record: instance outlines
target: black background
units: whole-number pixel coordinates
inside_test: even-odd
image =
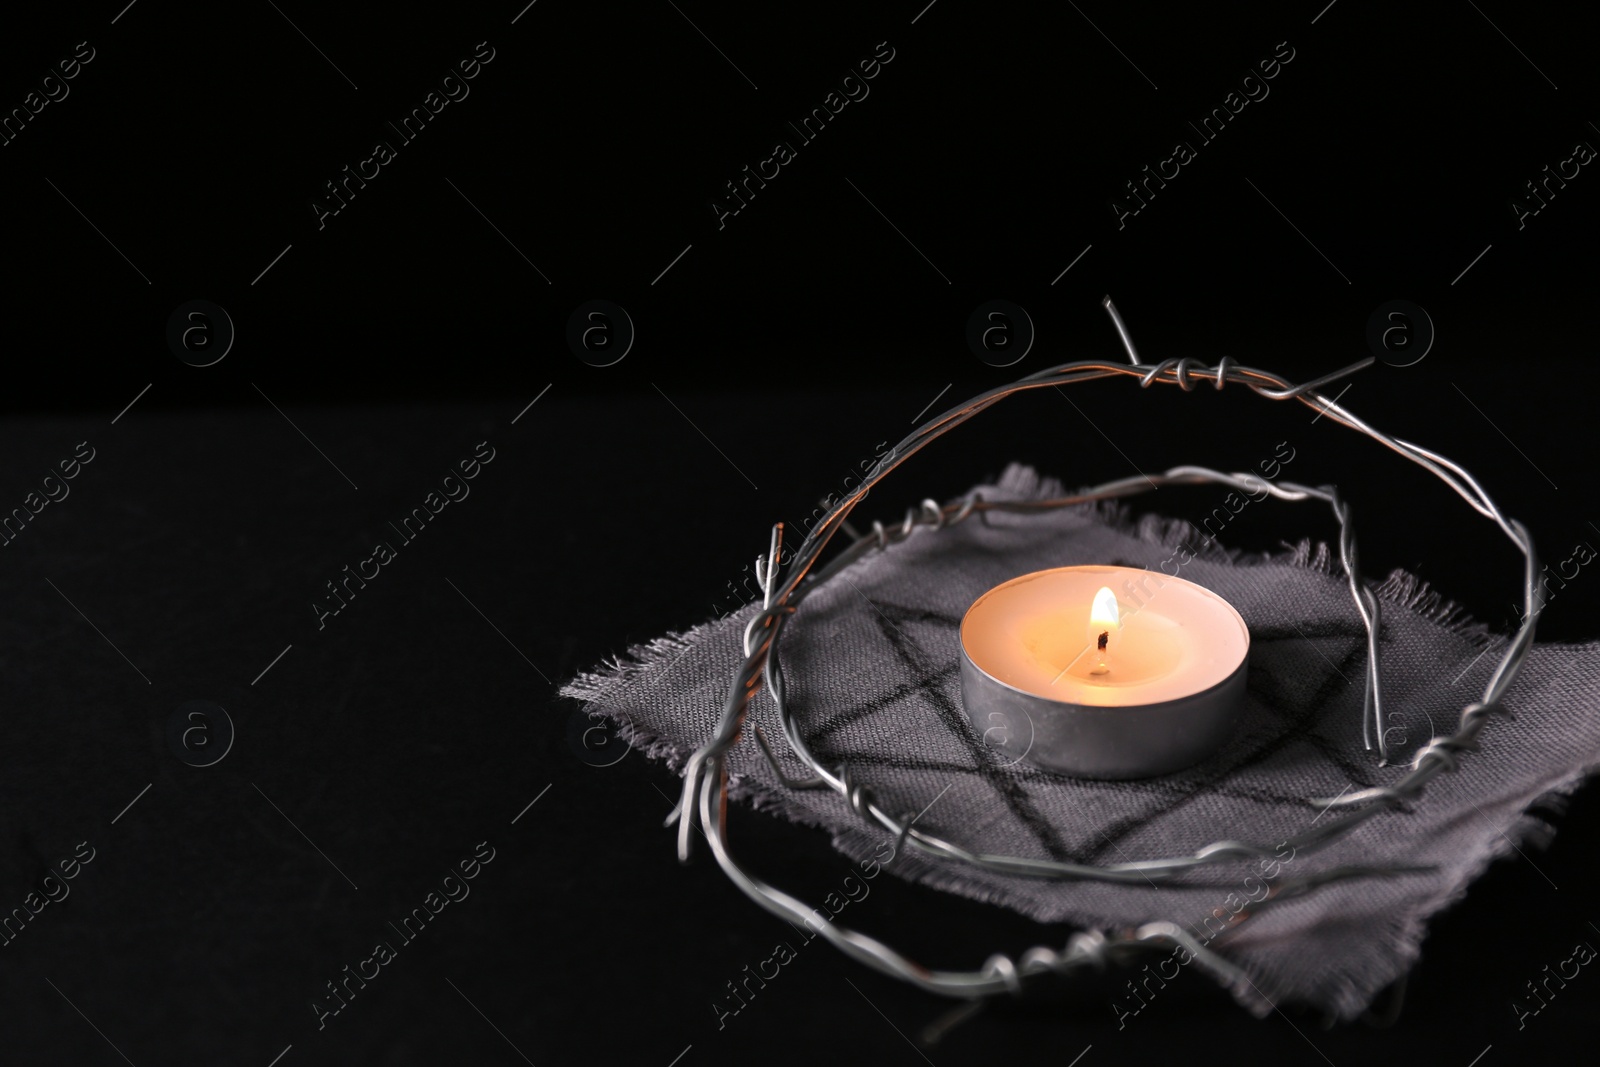
[[[1192,977],[1117,1029],[1111,982],[988,1010],[922,1050],[909,1042],[948,1005],[812,947],[720,1030],[712,1002],[785,933],[702,856],[683,869],[663,828],[676,777],[591,733],[556,685],[605,656],[729,608],[773,521],[796,523],[929,411],[1059,361],[1124,358],[1099,298],[1114,295],[1146,360],[1226,356],[1303,381],[1367,357],[1367,318],[1392,298],[1426,307],[1438,337],[1421,364],[1361,370],[1340,402],[1382,429],[1463,462],[1556,564],[1600,537],[1591,490],[1595,180],[1585,167],[1520,226],[1510,201],[1599,132],[1589,42],[1570,10],[1498,4],[1074,5],[877,4],[535,3],[416,6],[114,2],[37,11],[0,36],[0,108],[20,107],[40,78],[87,40],[95,58],[0,151],[6,359],[0,505],[9,512],[85,439],[96,457],[0,556],[6,601],[1,910],[13,908],[81,840],[97,849],[65,901],[47,906],[0,954],[5,1063],[656,1063],[859,1061],[965,1063],[1034,1055],[1090,1064],[1155,1058],[1462,1063],[1533,1059],[1576,1039],[1589,975],[1519,1030],[1511,999],[1594,931],[1596,800],[1580,794],[1550,849],[1493,869],[1433,925],[1395,1026],[1335,1025],[1291,1005],[1258,1022]],[[1190,394],[1118,379],[1015,397],[898,469],[855,517],[892,519],[924,496],[948,499],[1016,459],[1080,485],[1186,463],[1244,470],[1291,441],[1299,481],[1337,481],[1354,503],[1368,575],[1407,567],[1503,632],[1515,621],[1519,558],[1504,538],[1426,475],[1300,405],[1204,387]],[[1002,911],[880,879],[857,922],[940,967],[1066,938]],[[311,601],[483,439],[496,450],[471,492],[321,630]],[[496,852],[471,889],[322,1030],[307,1004],[483,840]],[[394,161],[320,228],[310,203],[483,40],[495,57]],[[825,894],[848,868],[821,835],[738,809],[731,830],[752,866],[799,893]],[[882,42],[894,50],[869,87],[721,228],[711,203]],[[1027,308],[1038,339],[1015,367],[988,366],[964,342],[971,310],[997,297]],[[167,349],[167,317],[191,298],[222,305],[238,331],[226,359],[197,369]],[[185,700],[221,702],[238,732],[224,761],[194,769],[167,746],[167,720]],[[626,307],[638,337],[624,360],[595,368],[568,350],[567,316],[592,298]],[[1246,549],[1335,532],[1330,518],[1285,507],[1244,514],[1228,537]],[[1593,640],[1600,585],[1586,568],[1551,601],[1541,639]],[[1209,145],[1190,131],[1261,59],[1294,56]],[[1111,201],[1182,139],[1198,156],[1120,227]],[[1169,514],[1204,516],[1217,494],[1194,488],[1138,502]]]

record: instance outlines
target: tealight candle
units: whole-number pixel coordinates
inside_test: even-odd
[[[1244,694],[1250,634],[1240,614],[1218,594],[1186,580],[1132,567],[1074,566],[1035,572],[1007,581],[981,596],[966,613],[960,630],[962,691],[965,710],[986,744],[1042,767],[1077,776],[1102,779],[1146,777],[1188,767],[1216,750],[1229,736]]]

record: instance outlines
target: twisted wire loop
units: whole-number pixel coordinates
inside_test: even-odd
[[[1141,364],[1109,300],[1131,362],[1080,361],[1055,366],[979,395],[930,419],[878,460],[851,494],[837,502],[804,540],[780,576],[783,523],[773,526],[768,553],[756,561],[763,601],[743,633],[744,660],[730,682],[721,717],[712,735],[685,765],[682,796],[666,824],[677,823],[679,860],[688,862],[696,814],[715,858],[730,880],[760,906],[786,920],[807,924],[851,958],[934,993],[971,998],[1018,992],[1030,975],[1098,967],[1154,946],[1186,950],[1200,969],[1227,987],[1241,989],[1250,979],[1183,926],[1163,920],[1109,934],[1093,930],[1074,934],[1064,948],[1030,947],[1015,960],[997,953],[976,970],[931,970],[877,939],[813,917],[826,914],[746,872],[729,851],[725,822],[728,780],[727,753],[740,738],[750,703],[764,685],[774,703],[790,751],[809,771],[804,778],[787,774],[762,731],[755,731],[759,748],[787,788],[834,790],[861,818],[893,835],[897,847],[997,872],[1030,877],[1171,885],[1170,876],[1205,865],[1276,856],[1283,846],[1312,852],[1346,835],[1377,813],[1406,808],[1438,774],[1458,770],[1461,752],[1472,751],[1490,715],[1505,713],[1501,703],[1530,649],[1542,605],[1537,595],[1538,562],[1531,535],[1521,523],[1504,515],[1472,475],[1452,461],[1419,445],[1383,434],[1320,392],[1320,388],[1373,364],[1370,358],[1301,385],[1223,357],[1214,368],[1188,357]],[[992,511],[1027,514],[1133,495],[1163,485],[1216,483],[1289,501],[1319,500],[1330,506],[1340,526],[1339,555],[1354,603],[1368,634],[1363,723],[1364,744],[1387,762],[1378,655],[1380,613],[1377,597],[1362,579],[1350,507],[1333,486],[1310,486],[1193,466],[1107,482],[1081,493],[1045,501],[986,501],[978,492],[946,505],[926,499],[897,525],[877,522],[823,566],[818,559],[853,509],[884,477],[929,443],[1012,394],[1121,375],[1192,391],[1197,381],[1239,385],[1271,400],[1297,400],[1331,421],[1360,432],[1433,474],[1508,537],[1524,557],[1524,620],[1477,701],[1464,707],[1455,733],[1434,738],[1415,754],[1410,771],[1396,783],[1312,801],[1324,811],[1355,809],[1294,835],[1275,847],[1231,839],[1212,842],[1189,855],[1131,861],[1103,866],[978,853],[913,825],[916,817],[888,812],[846,764],[827,768],[811,753],[787,699],[777,644],[784,625],[807,595],[870,552],[889,550],[922,528],[944,529]],[[1277,884],[1267,896],[1230,916],[1228,931],[1266,907],[1349,877],[1394,877],[1427,868],[1345,866]]]

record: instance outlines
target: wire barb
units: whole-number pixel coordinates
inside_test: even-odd
[[[1102,300],[1102,305],[1110,317],[1120,337],[1131,364],[1136,366],[1141,363],[1130,334],[1112,300],[1108,293]]]

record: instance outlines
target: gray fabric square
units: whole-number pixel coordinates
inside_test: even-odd
[[[1245,556],[1204,541],[1192,526],[1149,517],[1134,523],[1108,507],[1082,507],[1029,515],[990,514],[944,530],[921,529],[904,543],[863,558],[804,601],[782,636],[782,662],[791,705],[814,752],[827,766],[846,761],[888,809],[924,813],[917,825],[978,851],[1105,864],[1188,853],[1229,837],[1271,845],[1304,830],[1320,813],[1307,799],[1395,781],[1429,737],[1452,732],[1463,706],[1477,699],[1506,645],[1407,573],[1396,572],[1374,589],[1383,605],[1381,656],[1394,766],[1381,768],[1360,741],[1365,632],[1328,548],[1304,543],[1278,556]],[[980,594],[1012,576],[1051,567],[1095,562],[1159,569],[1182,542],[1198,552],[1180,575],[1220,593],[1242,613],[1252,634],[1247,705],[1236,737],[1220,753],[1184,772],[1142,781],[1098,782],[1064,777],[1021,764],[985,744],[961,710],[957,636],[963,613]],[[1260,913],[1209,944],[1250,975],[1236,999],[1259,1015],[1286,997],[1353,1018],[1417,957],[1427,918],[1460,897],[1488,863],[1542,824],[1524,812],[1542,794],[1571,792],[1600,761],[1600,644],[1535,646],[1504,703],[1517,718],[1494,717],[1458,772],[1436,778],[1412,812],[1381,813],[1326,849],[1295,855],[1277,871],[1278,878],[1344,864],[1433,865],[1433,872],[1333,884]],[[614,721],[629,742],[677,770],[712,733],[730,680],[742,659],[741,637],[753,606],[680,634],[665,635],[567,683],[561,692]],[[1201,868],[1161,887],[1039,880],[998,874],[905,851],[888,869],[903,878],[1013,909],[1035,919],[1108,929],[1168,918],[1211,938],[1204,920],[1262,878],[1253,860]],[[764,692],[752,702],[746,737],[730,752],[730,792],[762,809],[829,831],[840,852],[865,861],[888,836],[863,822],[833,791],[793,792],[782,786],[747,732],[759,722],[793,776],[806,768],[785,751],[773,703]],[[994,486],[979,487],[987,500],[1066,496],[1060,485],[1013,465]]]

